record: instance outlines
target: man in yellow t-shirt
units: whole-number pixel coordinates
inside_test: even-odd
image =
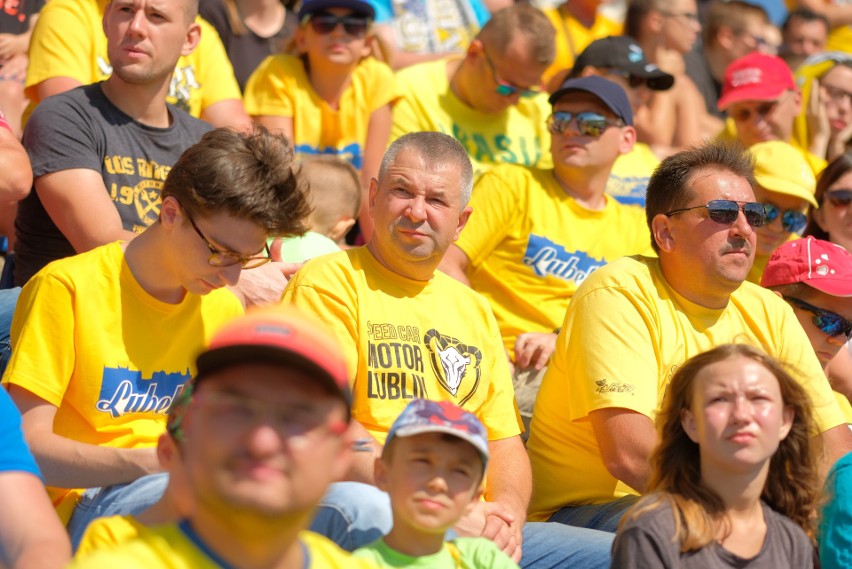
[[[351,395],[345,361],[331,330],[315,318],[291,308],[270,305],[239,318],[215,333],[208,349],[197,358],[191,396],[181,394],[179,416],[170,416],[168,436],[174,440],[185,484],[181,487],[193,505],[186,516],[178,522],[138,532],[138,538],[80,557],[73,567],[94,569],[103,567],[186,568],[256,567],[260,558],[264,565],[313,569],[368,569],[376,566],[368,561],[355,559],[321,536],[305,531],[316,506],[331,482],[344,475],[351,456],[350,408]]]
[[[263,131],[244,133],[217,128],[187,150],[175,164],[164,183],[159,221],[128,242],[119,241],[49,264],[24,286],[11,324],[12,356],[2,380],[22,414],[25,434],[44,475],[50,496],[75,545],[88,523],[95,517],[138,512],[159,499],[166,482],[153,448],[164,427],[167,409],[192,375],[192,359],[214,329],[243,311],[237,297],[222,287],[236,285],[242,271],[268,262],[267,236],[303,232],[302,218],[309,210],[306,188],[295,175],[292,147],[285,137]]]
[[[529,518],[614,531],[622,514],[646,488],[650,475],[649,456],[658,440],[653,421],[673,372],[688,358],[721,344],[746,341],[787,364],[810,396],[827,458],[826,468],[852,448],[852,435],[805,333],[787,303],[771,292],[745,280],[753,262],[756,243],[755,229],[765,221],[764,207],[754,199],[751,161],[740,151],[723,145],[710,145],[674,154],[663,161],[650,180],[645,210],[658,258],[625,257],[594,272],[578,289],[567,311],[554,356],[544,378],[534,412],[528,446],[536,489]]]
[[[391,141],[409,132],[422,131],[438,131],[455,137],[467,151],[477,176],[498,164],[509,163],[548,168],[550,137],[545,126],[545,120],[549,111],[545,95],[542,91],[542,73],[552,61],[555,47],[553,28],[543,14],[529,5],[514,4],[493,15],[467,49],[464,57],[453,56],[405,68],[396,75],[401,98],[394,107]]]
[[[322,504],[326,509],[346,513],[346,523],[353,527],[345,548],[363,546],[391,530],[389,498],[374,486],[373,463],[395,418],[413,397],[450,401],[475,414],[488,428],[491,456],[485,484],[485,500],[469,512],[454,529],[462,536],[483,536],[491,539],[517,561],[523,551],[527,564],[544,558],[553,566],[608,567],[611,537],[599,532],[524,524],[531,489],[529,468],[519,434],[521,427],[514,401],[510,374],[497,324],[485,298],[436,270],[448,246],[458,239],[469,218],[473,170],[463,145],[450,136],[435,132],[415,132],[399,138],[387,149],[378,177],[371,182],[368,205],[376,227],[367,246],[317,258],[298,271],[285,290],[282,301],[317,314],[334,328],[341,339],[354,394],[352,412],[365,452],[359,452],[347,479],[358,482],[336,483]],[[371,513],[363,526],[350,521],[367,507]]]

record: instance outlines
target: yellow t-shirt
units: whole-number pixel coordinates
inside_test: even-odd
[[[202,543],[196,535],[188,535],[184,523],[161,526],[142,533],[138,537],[111,549],[100,550],[86,556],[79,556],[69,565],[69,569],[113,569],[119,567],[123,569],[218,569],[229,566],[206,544]],[[323,536],[307,531],[301,531],[298,538],[306,557],[305,567],[309,569],[377,569],[375,564],[367,560],[354,558]]]
[[[621,155],[617,158],[612,170],[605,189],[606,193],[616,199],[619,203],[637,206],[644,208],[648,183],[650,178],[660,161],[647,144],[637,142],[629,153]]]
[[[690,357],[724,343],[738,342],[751,343],[787,365],[810,395],[820,433],[846,422],[806,335],[789,306],[774,293],[746,281],[732,294],[726,309],[713,310],[691,303],[671,289],[662,276],[658,259],[635,257],[619,259],[592,274],[577,292],[566,314],[561,334],[537,398],[527,447],[532,465],[534,490],[529,519],[542,522],[564,505],[604,503],[637,492],[615,478],[605,469],[588,414],[597,409],[618,407],[641,413],[653,420],[674,370]]]
[[[312,87],[301,58],[286,54],[276,54],[265,59],[249,78],[244,97],[247,112],[253,116],[280,116],[292,118],[295,153],[302,157],[320,154],[335,154],[347,160],[357,169],[361,169],[370,118],[374,111],[397,100],[397,92],[393,72],[387,65],[370,57],[361,61],[352,73],[350,82],[341,95],[337,110],[333,109]]]
[[[464,146],[473,164],[475,174],[479,175],[497,164],[507,163],[546,168],[552,166],[550,151],[550,135],[545,125],[551,110],[545,94],[520,99],[517,104],[500,113],[492,114],[475,110],[465,104],[451,91],[447,74],[447,65],[458,58],[450,57],[442,60],[415,65],[400,71],[397,77],[402,98],[394,108],[391,141],[409,132],[424,131],[437,131],[453,136]]]
[[[483,175],[475,185],[470,204],[474,211],[457,244],[470,260],[468,275],[472,287],[490,302],[502,334],[505,347],[513,356],[516,337],[523,332],[550,332],[561,325],[567,306],[576,289],[591,272],[618,257],[650,251],[650,238],[643,209],[621,205],[607,195],[604,209],[598,211],[586,209],[565,192],[553,175],[553,170],[533,169],[504,164]]]
[[[18,385],[57,407],[53,430],[57,435],[83,443],[120,448],[154,447],[165,426],[168,407],[194,373],[194,360],[216,328],[242,313],[242,305],[232,293],[222,288],[204,296],[188,294],[180,304],[168,304],[155,299],[138,284],[125,261],[120,242],[115,242],[76,256],[54,261],[34,276],[22,290],[11,326],[12,355],[2,383]],[[61,517],[67,521],[82,490],[51,487],[47,490]]]
[[[622,35],[623,25],[602,15],[598,14],[591,28],[587,28],[579,22],[566,10],[562,10],[558,7],[543,9],[556,31],[556,55],[554,61],[542,76],[546,85],[552,77],[563,70],[568,70],[573,67],[576,57],[593,41],[610,36],[617,36]]]
[[[490,441],[519,435],[521,428],[509,370],[498,328],[487,301],[469,288],[438,271],[429,282],[412,281],[392,272],[380,264],[365,246],[323,256],[310,261],[297,272],[284,291],[283,301],[314,313],[334,328],[344,349],[354,397],[353,416],[382,444],[392,424],[410,400],[415,397],[451,401],[476,415],[487,427]]]
[[[38,103],[34,86],[50,78],[59,77],[71,78],[85,85],[105,80],[112,72],[108,57],[107,40],[102,27],[102,19],[107,0],[49,0],[42,9],[31,38],[26,83],[26,93],[31,102],[26,117]],[[223,100],[240,99],[241,94],[230,62],[217,32],[209,23],[199,17],[195,20],[201,25],[201,41],[192,53],[179,59],[172,77],[167,100],[197,118],[205,108]]]
[[[112,548],[149,532],[150,528],[141,523],[133,515],[120,516],[116,515],[94,519],[87,527],[75,554],[76,558],[82,558],[96,551]]]

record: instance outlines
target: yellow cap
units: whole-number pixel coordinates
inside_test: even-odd
[[[796,197],[805,200],[813,206],[819,207],[814,196],[816,183],[813,171],[800,150],[787,143],[779,141],[769,141],[756,144],[750,147],[749,151],[755,160],[754,176],[757,183],[767,190]]]

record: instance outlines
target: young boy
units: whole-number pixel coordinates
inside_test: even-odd
[[[484,475],[489,455],[486,430],[480,421],[472,414],[447,401],[439,402],[416,398],[403,411],[391,427],[381,457],[375,462],[375,477],[378,487],[389,494],[393,513],[393,528],[382,539],[355,551],[354,556],[371,560],[381,567],[440,568],[513,568],[518,566],[492,542],[483,538],[456,538],[445,542],[445,535],[482,496]]]
[[[269,243],[273,258],[288,262],[298,263],[325,254],[339,251],[345,237],[354,224],[360,208],[361,198],[361,189],[357,171],[349,164],[336,156],[328,155],[305,158],[299,173],[310,186],[309,197],[313,210],[307,222],[309,230],[304,236],[272,239]]]

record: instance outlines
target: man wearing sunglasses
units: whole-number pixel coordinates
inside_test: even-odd
[[[784,242],[801,235],[807,224],[806,210],[808,206],[818,207],[814,194],[816,181],[811,169],[799,151],[789,144],[779,141],[769,141],[756,144],[749,148],[749,152],[754,159],[755,165],[754,175],[755,179],[754,191],[756,200],[764,205],[766,212],[766,222],[756,230],[757,238],[754,263],[748,277],[748,281],[759,284],[761,275],[772,252]]]
[[[650,475],[649,458],[658,440],[653,421],[674,370],[690,357],[727,342],[747,342],[788,365],[810,396],[824,447],[827,467],[852,448],[852,435],[804,331],[787,305],[774,293],[745,280],[753,261],[758,229],[766,220],[765,208],[754,198],[751,159],[738,148],[710,145],[678,153],[663,160],[648,184],[646,215],[657,257],[624,257],[597,270],[579,287],[568,308],[556,348],[536,401],[528,446],[535,486],[530,518],[614,531],[624,511],[646,490]]]
[[[22,414],[24,433],[43,472],[50,496],[76,547],[86,525],[97,516],[138,512],[158,499],[165,485],[154,447],[165,422],[167,409],[191,376],[194,357],[215,328],[242,312],[242,306],[226,286],[236,284],[242,271],[268,262],[267,236],[304,232],[302,220],[310,210],[305,186],[295,175],[292,147],[285,137],[260,130],[248,134],[220,128],[209,133],[180,157],[164,182],[159,220],[131,241],[117,241],[48,265],[23,288],[12,323],[13,354],[2,380]]]
[[[507,163],[546,167],[551,164],[549,152],[550,136],[545,125],[548,110],[546,97],[542,88],[542,74],[553,60],[555,51],[554,30],[547,17],[537,9],[529,5],[518,3],[496,12],[471,43],[464,56],[451,56],[432,62],[412,66],[397,73],[397,82],[402,97],[393,109],[392,141],[409,132],[434,131],[450,134],[460,142],[466,150],[478,175],[498,164]]]

